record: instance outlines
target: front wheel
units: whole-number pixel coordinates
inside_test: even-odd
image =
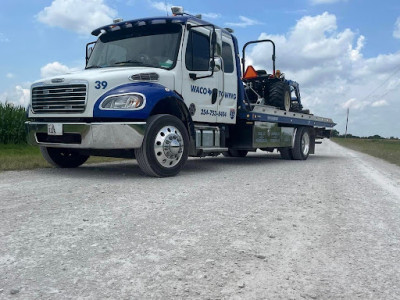
[[[156,177],[162,177],[173,176],[179,173],[188,159],[189,138],[188,133],[182,122],[174,116],[170,115],[156,115],[149,118],[143,143],[140,149],[135,149],[135,155],[140,168],[146,175]]]
[[[74,168],[78,167],[87,161],[90,156],[79,154],[76,150],[72,149],[54,148],[44,147],[40,147],[41,152],[46,161],[52,165],[56,167],[63,168]]]

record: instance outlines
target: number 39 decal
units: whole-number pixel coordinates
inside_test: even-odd
[[[105,89],[107,86],[107,81],[95,81],[95,85],[96,83],[95,88],[98,89],[102,89],[100,88]]]

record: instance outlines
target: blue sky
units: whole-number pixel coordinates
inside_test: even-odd
[[[350,108],[349,132],[359,135],[400,136],[400,124],[398,118],[400,108],[400,0],[376,1],[360,0],[238,1],[203,1],[95,0],[2,0],[0,16],[0,100],[26,105],[29,98],[29,87],[32,82],[41,78],[84,68],[85,43],[95,40],[90,35],[91,30],[108,23],[114,18],[120,17],[126,20],[166,14],[165,6],[177,5],[184,6],[186,12],[194,14],[203,13],[203,18],[220,26],[233,28],[241,46],[247,41],[262,38],[273,38],[277,45],[277,67],[283,71],[288,78],[298,81],[301,87],[304,105],[316,114],[331,117],[338,123],[337,130],[344,132],[346,109]],[[270,54],[265,46],[257,46],[249,51],[249,60],[258,68],[270,68],[269,60]]]

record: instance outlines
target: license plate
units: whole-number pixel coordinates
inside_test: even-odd
[[[48,135],[57,135],[59,136],[63,134],[63,124],[55,123],[51,123],[47,124],[48,129],[47,131]]]

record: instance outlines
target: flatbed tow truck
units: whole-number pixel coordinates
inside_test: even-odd
[[[173,176],[179,173],[189,156],[198,157],[224,155],[230,157],[245,157],[249,151],[263,150],[270,151],[279,150],[283,159],[305,160],[315,152],[315,145],[319,139],[330,137],[330,133],[335,124],[331,119],[313,115],[302,107],[298,82],[287,80],[280,70],[275,70],[275,43],[270,40],[251,41],[245,44],[240,62],[237,40],[230,29],[222,29],[197,17],[185,14],[182,7],[172,7],[174,16],[150,18],[127,21],[117,20],[112,24],[98,28],[91,33],[99,38],[86,46],[86,67],[83,71],[41,80],[32,84],[27,126],[29,143],[39,146],[45,159],[54,166],[68,168],[81,166],[91,155],[135,158],[145,175],[158,177]],[[266,70],[257,70],[245,64],[245,48],[254,43],[271,43],[273,68],[271,75]]]

